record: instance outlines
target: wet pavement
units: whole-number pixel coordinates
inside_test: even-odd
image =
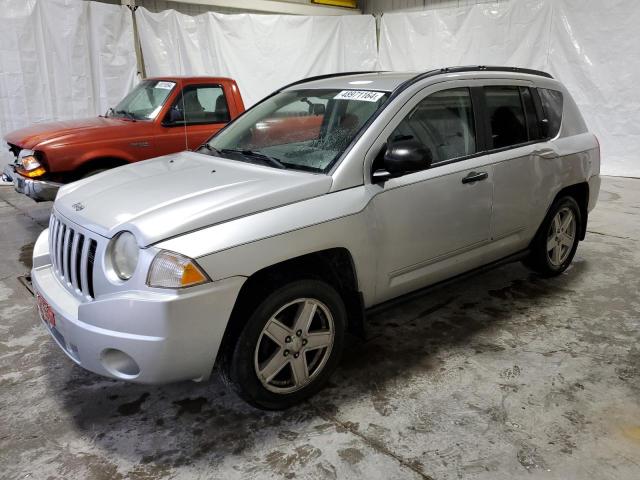
[[[28,272],[34,240],[47,223],[51,203],[37,204],[14,193],[10,187],[0,187],[0,474],[0,479],[35,478],[129,479],[185,478],[255,479],[269,478],[500,479],[527,478],[564,479],[639,479],[640,468],[640,180],[605,178],[598,208],[593,212],[586,241],[581,243],[572,268],[558,278],[545,281],[516,263],[452,284],[371,315],[367,341],[351,340],[341,366],[327,388],[308,402],[284,412],[263,412],[249,407],[226,389],[216,374],[207,384],[184,383],[159,387],[139,386],[103,378],[76,367],[54,344],[38,320],[32,297],[18,277]]]

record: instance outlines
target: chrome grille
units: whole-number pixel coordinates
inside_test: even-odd
[[[49,225],[49,235],[50,255],[55,274],[66,287],[77,295],[81,295],[92,299],[94,298],[93,279],[94,260],[97,247],[97,242],[68,224],[63,222],[56,215],[52,213]]]

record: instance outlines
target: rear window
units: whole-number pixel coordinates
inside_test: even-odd
[[[538,90],[542,105],[545,117],[545,121],[548,125],[547,130],[547,137],[552,138],[558,135],[561,126],[563,107],[563,96],[561,92],[549,89],[539,88]]]

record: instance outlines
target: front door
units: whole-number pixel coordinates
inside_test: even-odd
[[[382,301],[438,281],[477,266],[479,248],[489,242],[493,186],[493,173],[489,157],[476,154],[479,149],[476,132],[471,89],[465,87],[436,90],[433,86],[415,97],[396,118],[400,120],[383,134],[388,142],[411,138],[419,140],[431,153],[432,164],[430,168],[386,181],[371,203],[378,228],[378,274],[376,290],[377,301]]]
[[[185,150],[195,150],[206,140],[218,131],[230,121],[229,107],[222,86],[211,84],[187,85],[177,97],[160,125],[156,143],[162,151],[158,155]]]

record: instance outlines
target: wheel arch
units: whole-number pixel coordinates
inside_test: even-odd
[[[362,295],[358,287],[358,279],[355,264],[352,256],[347,248],[337,247],[302,255],[262,268],[251,275],[244,283],[240,290],[224,334],[219,355],[224,354],[239,336],[251,313],[263,298],[278,287],[288,282],[303,279],[314,279],[323,280],[336,289],[344,301],[347,312],[347,331],[359,337],[364,337],[364,303]]]
[[[114,156],[96,156],[98,157],[93,157],[86,160],[76,168],[77,178],[81,178],[85,175],[93,170],[106,168],[106,169],[119,167],[131,163],[122,157]]]
[[[586,181],[566,187],[560,190],[553,200],[552,205],[559,199],[566,196],[570,196],[576,200],[580,209],[581,217],[581,228],[579,234],[580,240],[584,240],[586,236],[587,223],[588,217],[589,187],[589,185]]]

